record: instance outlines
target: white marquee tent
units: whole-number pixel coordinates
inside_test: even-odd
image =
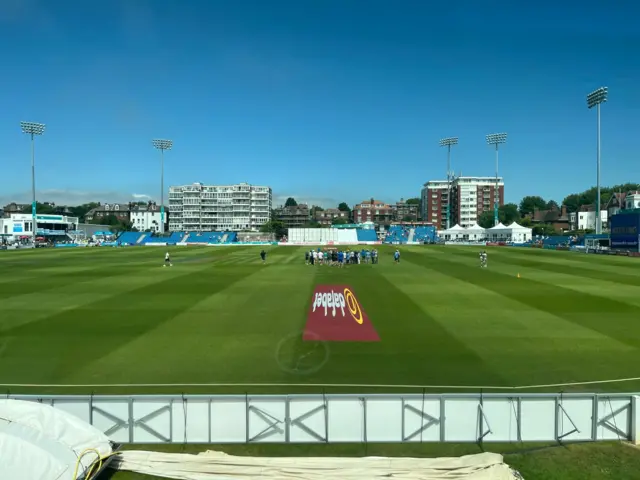
[[[517,222],[514,222],[506,228],[511,229],[511,241],[515,243],[524,243],[532,239],[532,229],[530,228],[519,225]]]
[[[486,236],[486,232],[485,229],[478,225],[476,221],[475,223],[465,229],[468,235],[468,239],[472,241],[477,240],[484,240]]]
[[[439,236],[447,240],[462,240],[468,234],[467,229],[463,227],[458,224],[439,233]]]
[[[487,238],[491,241],[501,241],[519,243],[523,243],[532,239],[532,229],[520,225],[516,222],[514,222],[508,226],[506,226],[501,223],[487,230]]]
[[[496,225],[486,230],[487,240],[492,241],[507,241],[508,230],[506,226],[500,222]]]

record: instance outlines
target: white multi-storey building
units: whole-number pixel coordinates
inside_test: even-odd
[[[161,215],[160,208],[156,203],[150,202],[146,205],[132,205],[130,212],[130,219],[132,226],[141,232],[145,231],[160,232],[161,220]],[[165,214],[165,227],[167,222]]]
[[[627,209],[631,209],[640,208],[640,192],[636,191],[633,191],[628,193],[625,198],[625,208]]]
[[[462,176],[455,179],[454,187],[452,193],[452,204],[454,207],[454,215],[455,221],[463,227],[468,227],[476,223],[482,214],[487,211],[493,212],[496,199],[499,206],[504,205],[504,183],[502,178],[490,177],[464,177]]]
[[[263,224],[269,221],[272,204],[272,191],[270,187],[249,185],[245,183],[234,185],[204,185],[200,183],[184,186],[172,186],[169,190],[169,231],[176,231],[258,231]]]
[[[597,213],[593,210],[586,210],[570,213],[569,216],[569,222],[572,229],[579,230],[589,230],[587,229],[596,230],[596,225]],[[608,221],[608,212],[605,208],[600,211],[601,217],[601,222],[603,226],[606,226]],[[587,208],[593,208],[592,206]]]

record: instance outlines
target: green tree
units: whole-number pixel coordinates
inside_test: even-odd
[[[563,203],[567,208],[569,212],[577,212],[581,206],[590,205],[594,205],[597,198],[597,187],[592,187],[582,192],[569,194],[563,201]],[[626,193],[630,191],[640,190],[640,184],[636,183],[626,183],[607,187],[601,187],[601,204],[604,205],[610,200],[614,193]]]
[[[528,227],[532,227],[532,222],[530,217],[522,217],[519,222],[521,226]]]
[[[296,201],[293,197],[289,197],[286,201],[284,206],[287,207],[294,207],[298,205]]]
[[[322,225],[318,222],[314,220],[312,220],[304,224],[302,228],[320,228],[321,226]]]
[[[520,221],[520,217],[517,205],[509,203],[499,207],[498,214],[499,221],[506,225]],[[490,228],[494,226],[494,214],[493,209],[482,213],[478,219],[478,225],[484,228]]]
[[[343,202],[342,202],[337,206],[338,210],[346,212],[350,212],[351,210],[347,203]]]
[[[91,210],[100,206],[100,202],[90,202],[81,205],[69,207],[69,210],[73,216],[78,217],[80,221],[84,221],[86,214]]]
[[[521,216],[530,215],[536,210],[545,210],[547,206],[547,202],[543,198],[539,196],[525,196],[521,201],[519,207],[519,212]]]
[[[564,198],[563,203],[567,208],[568,212],[577,212],[580,206],[581,206],[580,201],[580,195],[578,194],[571,194]]]
[[[542,223],[544,224],[539,224],[533,227],[532,233],[535,235],[551,236],[556,234],[555,227],[554,229],[553,225]]]
[[[559,209],[559,206],[556,201],[553,200],[549,200],[547,203],[546,209],[549,210]]]
[[[271,221],[267,222],[261,226],[260,231],[264,233],[274,233],[277,239],[281,238],[285,235],[287,230],[284,226],[283,222],[276,220]]]
[[[321,207],[316,205],[313,205],[310,210],[311,217],[314,218],[317,212],[325,211],[323,210],[325,209]]]
[[[420,203],[420,198],[410,198],[406,200],[406,204],[419,205]]]
[[[335,225],[343,225],[348,223],[348,220],[345,218],[341,217],[337,217],[337,218],[332,219],[332,224]]]
[[[490,228],[494,226],[494,215],[492,211],[485,211],[479,216],[478,221],[478,225],[482,227],[483,228]]]
[[[508,203],[499,207],[499,218],[502,223],[506,225],[519,221],[521,217],[517,205],[513,203]]]
[[[56,207],[38,202],[36,202],[36,206],[37,214],[56,214]],[[29,214],[32,212],[32,207],[33,206],[29,205],[22,209],[22,213]]]

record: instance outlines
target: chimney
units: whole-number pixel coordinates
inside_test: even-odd
[[[563,204],[562,206],[561,204],[561,217],[567,217],[568,215],[568,213],[567,206]]]

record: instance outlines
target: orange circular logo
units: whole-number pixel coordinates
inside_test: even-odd
[[[359,324],[363,324],[363,317],[362,312],[360,306],[353,293],[347,288],[345,288],[344,291],[345,302],[349,312],[355,321]]]

